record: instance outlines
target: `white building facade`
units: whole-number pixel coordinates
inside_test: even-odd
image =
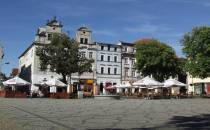
[[[118,45],[114,44],[100,43],[96,43],[97,45],[97,50],[96,67],[97,79],[97,83],[100,89],[100,92],[105,94],[105,90],[107,86],[119,84],[121,83],[121,47]]]
[[[189,94],[200,95],[206,94],[210,95],[210,77],[204,79],[193,77],[188,74],[187,79],[188,92]]]
[[[117,44],[121,46],[121,50],[122,66],[122,72],[121,70],[122,77],[121,75],[122,80],[122,84],[131,83],[135,81],[140,78],[140,75],[135,68],[136,58],[135,60],[135,55],[136,51],[135,44],[131,43],[128,43],[120,41],[120,42],[121,43]]]
[[[34,41],[19,57],[19,61],[20,77],[30,82],[31,82],[31,91],[37,92],[39,89],[40,88],[36,85],[44,81],[50,80],[52,78],[59,78],[61,77],[57,74],[49,71],[42,72],[44,71],[40,71],[40,67],[38,55],[37,57],[36,52],[37,47],[43,44],[50,44],[52,38],[54,34],[61,34],[62,32],[62,27],[63,27],[60,22],[57,21],[56,18],[55,18],[50,21],[47,22],[46,26],[38,28],[36,36]]]
[[[87,88],[96,84],[98,85],[101,93],[105,93],[105,88],[111,85],[120,84],[123,82],[129,82],[135,80],[137,77],[136,71],[132,69],[134,69],[135,60],[134,56],[135,50],[133,44],[127,43],[114,44],[94,42],[92,39],[92,31],[85,27],[80,27],[76,32],[76,41],[80,43],[80,51],[84,57],[95,60],[92,66],[92,72],[88,72],[81,74],[83,75],[78,75],[78,73],[73,74],[71,83],[79,83],[87,86]],[[36,91],[35,92],[39,91],[39,85],[41,82],[50,80],[52,78],[56,78],[60,80],[61,76],[55,73],[48,71],[40,71],[39,57],[36,54],[36,48],[43,44],[50,44],[54,34],[62,34],[62,24],[55,18],[47,22],[46,26],[38,28],[36,36],[34,41],[19,57],[19,61],[20,77],[26,80],[31,83],[31,92]]]

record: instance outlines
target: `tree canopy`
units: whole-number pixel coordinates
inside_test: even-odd
[[[136,58],[137,62],[135,66],[137,70],[141,73],[142,76],[152,75],[156,80],[161,81],[170,77],[171,76],[177,76],[178,69],[178,59],[173,48],[169,46],[164,43],[159,42],[158,40],[152,39],[145,39],[135,42],[137,51],[136,52]]]
[[[210,76],[210,27],[206,27],[205,26],[201,27],[196,27],[191,31],[193,32],[186,33],[181,41],[181,42],[183,46],[183,51],[188,59],[185,65],[186,71],[191,75],[194,77],[205,78]]]
[[[40,70],[44,71],[48,69],[53,72],[55,72],[63,76],[63,82],[67,83],[66,82],[66,76],[69,76],[70,78],[70,83],[71,81],[71,75],[78,72],[81,74],[84,72],[91,70],[91,64],[93,61],[94,60],[90,60],[82,56],[80,51],[79,50],[79,43],[78,43],[73,39],[72,39],[65,35],[55,35],[51,43],[49,44],[43,44],[42,46],[38,47],[37,46],[37,51],[36,53],[40,60]]]

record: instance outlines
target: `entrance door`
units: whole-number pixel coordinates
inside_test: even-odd
[[[103,93],[103,87],[104,89],[103,83],[100,83],[100,93]]]

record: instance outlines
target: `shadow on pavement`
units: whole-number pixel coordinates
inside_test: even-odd
[[[210,114],[200,114],[202,115],[190,116],[175,116],[170,119],[166,124],[162,124],[161,126],[158,126],[150,128],[134,128],[126,129],[127,130],[163,130],[161,129],[168,130],[177,130],[175,129],[182,130],[210,130]],[[99,130],[124,130],[124,129],[112,128],[108,128],[104,129],[96,129]],[[92,128],[91,130],[93,130]]]
[[[190,116],[174,116],[168,123],[168,124],[173,125],[178,128],[182,129],[183,130],[202,130],[200,129],[205,130],[210,129],[210,114],[200,114],[202,115]]]

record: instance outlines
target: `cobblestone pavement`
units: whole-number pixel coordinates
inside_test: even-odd
[[[165,100],[155,100],[133,99],[111,100],[78,99],[68,99],[64,100],[48,99],[8,99],[0,98],[0,130],[6,130],[8,129],[15,130],[72,130],[77,129],[81,130],[85,129],[89,130],[96,129],[104,130],[108,129],[113,130],[119,130],[123,129],[134,130],[148,130],[152,129],[159,130],[200,130],[198,129],[206,130],[210,130],[210,99],[183,99],[175,100],[177,99]]]

